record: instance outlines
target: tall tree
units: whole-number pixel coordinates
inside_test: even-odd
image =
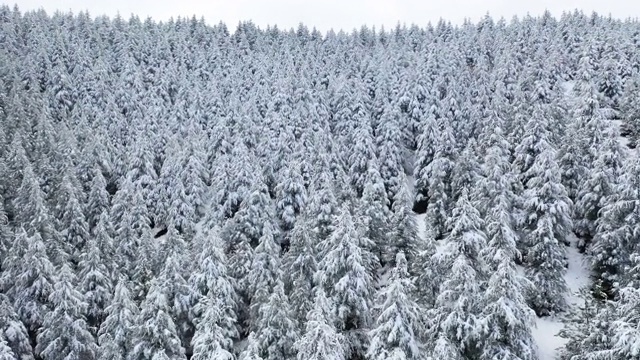
[[[113,359],[114,360],[125,360],[129,358],[135,344],[133,340],[135,322],[139,312],[137,305],[133,302],[130,291],[127,287],[127,278],[121,274],[115,287],[113,298],[109,305],[105,310],[106,317],[98,332],[98,345],[99,343],[98,358],[101,360]]]
[[[388,284],[380,290],[376,300],[378,317],[369,335],[371,339],[367,353],[367,357],[371,359],[419,359],[421,350],[418,338],[421,332],[420,323],[420,306],[410,297],[416,292],[407,270],[407,262],[403,252],[399,252],[396,257],[395,266],[392,271]]]
[[[314,304],[313,308],[307,315],[307,319],[305,332],[296,343],[297,355],[297,360],[346,360],[344,345],[344,338],[342,334],[338,333],[334,325],[333,317],[332,306],[322,287],[317,287],[315,291]]]
[[[370,252],[374,244],[357,229],[349,209],[344,206],[334,218],[334,231],[320,248],[327,249],[325,254],[318,264],[320,275],[319,282],[327,291],[329,299],[333,302],[337,329],[345,334],[346,340],[346,357],[364,356],[367,345],[366,329],[371,325],[371,310],[373,298],[373,266],[378,261],[375,255]]]
[[[68,265],[63,265],[59,271],[58,280],[49,298],[53,306],[53,310],[44,317],[42,332],[38,334],[35,350],[44,360],[81,359],[95,360],[97,353],[97,346],[85,320],[85,315],[87,308],[87,304],[84,299],[82,293],[75,289],[76,278],[71,269]]]

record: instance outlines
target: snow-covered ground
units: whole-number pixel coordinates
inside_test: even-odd
[[[590,277],[590,272],[588,266],[585,262],[585,257],[579,253],[576,245],[577,239],[573,238],[571,242],[571,247],[567,248],[566,252],[568,260],[568,268],[565,277],[568,287],[568,292],[565,296],[570,307],[576,306],[580,306],[581,300],[578,295],[579,290],[589,285]],[[537,318],[536,323],[536,328],[532,329],[533,336],[537,343],[538,347],[540,360],[553,360],[556,358],[557,350],[565,344],[566,340],[557,336],[564,325],[560,316],[554,316]]]

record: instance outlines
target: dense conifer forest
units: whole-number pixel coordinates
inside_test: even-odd
[[[562,346],[550,350],[561,360],[636,359],[640,353],[640,162],[635,146],[640,139],[640,23],[578,12],[501,20],[489,18],[454,26],[444,21],[431,25],[321,33],[301,25],[297,29],[259,28],[251,23],[209,25],[196,18],[160,22],[65,13],[24,12],[5,6],[0,7],[0,360],[547,360],[550,345],[534,331],[551,320],[563,324],[554,336]],[[583,265],[585,281],[577,295],[568,274],[576,262]]]

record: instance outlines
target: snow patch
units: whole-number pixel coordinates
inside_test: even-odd
[[[566,343],[565,339],[559,337],[558,334],[564,326],[560,319],[553,317],[547,317],[543,318],[537,318],[536,323],[536,327],[532,329],[532,334],[538,346],[538,354],[540,360],[552,360],[556,359],[557,350],[562,347]]]
[[[569,307],[580,306],[583,300],[579,296],[579,290],[590,285],[590,270],[588,264],[586,263],[584,255],[580,254],[577,248],[578,239],[572,235],[570,240],[571,246],[566,249],[566,253],[568,264],[568,268],[564,277],[568,287],[568,291],[565,295]],[[539,360],[552,360],[556,359],[557,351],[568,341],[558,336],[559,332],[563,329],[564,325],[560,314],[548,317],[540,318],[536,318],[536,328],[532,329],[533,336],[538,346],[539,356]],[[524,269],[519,270],[524,272]]]

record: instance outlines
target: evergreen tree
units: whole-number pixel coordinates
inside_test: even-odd
[[[390,242],[390,254],[396,254],[402,251],[406,254],[406,257],[409,264],[409,269],[413,269],[413,264],[416,264],[420,241],[418,234],[416,219],[414,214],[411,210],[412,202],[412,197],[407,186],[401,186],[396,194],[393,202],[392,211],[390,222],[392,231],[393,238]],[[404,175],[400,178],[404,179]]]
[[[227,323],[235,321],[235,318],[227,318],[229,309],[225,309],[225,298],[216,297],[212,294],[197,304],[198,310],[202,315],[197,323],[196,328],[191,345],[193,349],[193,353],[190,359],[199,360],[211,359],[224,360],[234,360],[235,357],[230,350],[233,346],[233,341],[228,335]]]
[[[138,308],[131,298],[131,294],[127,286],[127,279],[123,274],[118,280],[112,300],[105,310],[106,317],[98,332],[98,345],[99,343],[98,358],[101,360],[113,359],[114,360],[125,360],[129,358],[135,344],[133,340],[135,322],[139,314]]]
[[[13,355],[10,359],[27,360],[33,360],[34,358],[33,350],[27,330],[15,311],[9,298],[5,294],[0,294],[0,333],[4,333],[4,339]]]
[[[297,360],[345,360],[344,339],[342,335],[338,333],[334,326],[332,307],[322,287],[316,287],[313,308],[307,315],[307,319],[305,332],[296,343],[297,355]]]
[[[407,270],[407,263],[403,252],[399,252],[396,257],[395,266],[392,271],[388,284],[380,290],[376,300],[379,315],[369,335],[371,340],[366,356],[371,359],[420,359],[420,347],[418,337],[420,332],[420,308],[411,297],[415,290]]]
[[[16,273],[15,281],[9,291],[14,300],[14,305],[18,314],[32,337],[36,334],[43,324],[52,309],[51,295],[54,291],[54,285],[57,281],[53,264],[52,264],[47,255],[45,245],[39,233],[29,237],[22,229],[19,235],[22,241],[26,241],[28,245],[25,255],[25,259],[31,259],[28,263],[22,261]]]
[[[379,259],[384,263],[390,262],[393,258],[391,246],[388,236],[390,231],[389,222],[390,212],[388,208],[388,201],[382,180],[378,171],[374,168],[370,168],[367,172],[365,180],[363,194],[360,202],[362,218],[366,227],[365,236],[375,244],[374,250]]]
[[[459,356],[466,358],[476,358],[481,354],[484,337],[481,330],[483,325],[480,313],[482,309],[482,292],[486,274],[486,267],[480,255],[480,251],[486,243],[486,236],[483,231],[484,224],[477,210],[470,202],[467,190],[464,190],[453,211],[452,230],[446,239],[447,243],[442,256],[447,265],[436,301],[436,306],[431,312],[436,325],[436,337],[445,336],[448,342],[456,348]]]
[[[445,235],[447,226],[446,225],[454,204],[450,184],[453,168],[455,163],[454,154],[456,144],[450,127],[446,126],[444,130],[440,133],[439,148],[437,148],[432,161],[426,168],[421,176],[428,179],[428,204],[426,208],[428,223],[428,227],[432,228],[433,233],[436,239],[440,239]]]
[[[135,323],[132,329],[132,335],[129,339],[134,346],[126,359],[132,360],[173,359],[186,359],[185,350],[181,344],[177,327],[171,315],[171,306],[168,299],[167,292],[163,287],[166,281],[165,279],[152,279],[150,289],[146,297],[140,306],[141,312],[136,316]]]
[[[217,234],[216,228],[210,231],[200,231],[194,240],[202,250],[198,253],[198,265],[191,274],[189,280],[192,296],[191,302],[193,306],[191,310],[191,317],[196,329],[192,343],[194,355],[207,356],[209,351],[224,353],[232,351],[232,339],[239,338],[236,310],[237,306],[237,295],[233,286],[233,279],[229,276],[227,260],[222,248],[221,241]],[[207,345],[213,336],[215,346],[211,348]]]
[[[91,182],[90,190],[88,196],[86,210],[87,208],[87,220],[90,230],[97,226],[100,217],[102,213],[110,208],[110,196],[107,190],[107,184],[101,169],[97,165],[93,171],[93,176]]]
[[[80,260],[85,244],[89,237],[89,226],[86,220],[79,196],[78,191],[75,187],[77,180],[70,170],[66,170],[62,178],[62,182],[60,192],[61,199],[58,203],[62,205],[62,209],[59,210],[59,230],[62,242],[61,246],[64,252],[68,255],[75,266]]]
[[[622,164],[622,159],[625,151],[620,145],[618,140],[619,134],[614,128],[610,127],[606,140],[602,143],[598,152],[599,154],[594,163],[593,167],[579,191],[575,205],[576,212],[578,218],[574,225],[575,232],[583,239],[587,239],[580,241],[589,242],[596,234],[596,228],[601,208],[609,201],[615,186],[615,183],[620,176]],[[579,244],[584,247],[587,244]]]
[[[164,265],[158,276],[157,281],[163,295],[168,303],[170,309],[169,314],[175,326],[175,328],[184,348],[188,349],[193,335],[193,325],[190,319],[190,303],[191,291],[187,281],[190,268],[184,257],[187,252],[187,246],[181,235],[171,223],[161,251],[161,258],[164,259]]]
[[[100,249],[94,238],[89,238],[79,264],[79,290],[82,293],[87,306],[85,315],[88,327],[95,334],[100,326],[105,317],[105,308],[111,303],[112,288],[112,284],[109,271],[102,261]]]
[[[251,303],[251,315],[250,319],[251,325],[251,329],[255,332],[259,317],[259,313],[264,304],[268,302],[271,294],[276,285],[282,278],[281,268],[280,249],[276,242],[270,223],[265,223],[263,230],[263,235],[258,246],[255,250],[255,254],[251,265],[251,269],[247,276],[250,285]]]
[[[373,246],[372,241],[357,230],[348,208],[343,207],[335,218],[334,232],[320,248],[327,249],[324,256],[317,265],[321,276],[318,282],[327,289],[328,298],[334,303],[334,310],[336,317],[336,326],[339,331],[344,333],[347,341],[345,353],[348,358],[352,357],[363,356],[367,346],[367,339],[364,333],[371,323],[371,309],[373,298],[373,265],[377,262],[377,258],[369,251]]]
[[[615,185],[611,196],[601,210],[601,214],[597,222],[597,231],[592,248],[589,252],[592,256],[592,265],[595,275],[599,278],[600,284],[608,295],[614,295],[616,283],[624,284],[628,278],[628,269],[632,267],[632,257],[636,248],[634,235],[640,230],[640,208],[635,205],[640,199],[639,181],[640,163],[636,158],[625,163],[620,177]]]
[[[17,358],[13,351],[12,350],[7,344],[7,342],[4,335],[2,331],[0,329],[0,360],[12,360]]]
[[[53,292],[49,295],[49,300],[53,307],[52,311],[45,315],[42,330],[37,337],[36,353],[45,360],[64,359],[95,359],[97,354],[97,346],[84,317],[87,306],[82,294],[74,288],[76,281],[75,276],[68,265],[63,265],[59,272],[58,279]]]
[[[281,182],[277,185],[277,209],[281,224],[281,228],[285,231],[290,231],[294,226],[297,218],[303,210],[307,200],[307,195],[303,179],[299,172],[299,164],[296,162],[291,162],[284,171]]]
[[[562,244],[567,242],[572,223],[569,213],[571,203],[561,182],[561,177],[554,150],[549,146],[537,156],[529,171],[524,175],[529,178],[526,185],[527,189],[524,194],[524,207],[529,226],[525,238],[526,252],[527,276],[533,283],[536,293],[531,300],[532,308],[540,315],[547,315],[551,312],[562,311],[566,306],[564,296],[566,289],[566,283],[563,275],[566,270],[565,252]]]
[[[313,300],[309,296],[315,287],[314,275],[317,271],[317,258],[316,250],[314,246],[315,238],[311,224],[311,218],[306,210],[305,213],[298,222],[298,224],[290,234],[291,243],[290,248],[285,257],[285,265],[287,282],[290,288],[289,295],[292,308],[298,323],[302,325],[307,315],[313,309]],[[304,327],[299,326],[300,330]]]
[[[261,356],[264,360],[295,359],[296,355],[294,345],[298,337],[296,323],[293,318],[293,314],[290,307],[288,298],[284,292],[284,284],[279,280],[275,285],[269,297],[267,302],[261,305],[256,322],[256,339],[261,350]]]
[[[16,223],[28,230],[30,236],[34,236],[36,232],[48,247],[47,252],[53,261],[62,263],[66,260],[69,254],[64,251],[65,244],[60,242],[60,237],[54,226],[53,220],[47,207],[45,201],[45,196],[34,173],[31,165],[28,163],[24,165],[22,182],[14,199],[13,208],[18,211],[15,218]]]

